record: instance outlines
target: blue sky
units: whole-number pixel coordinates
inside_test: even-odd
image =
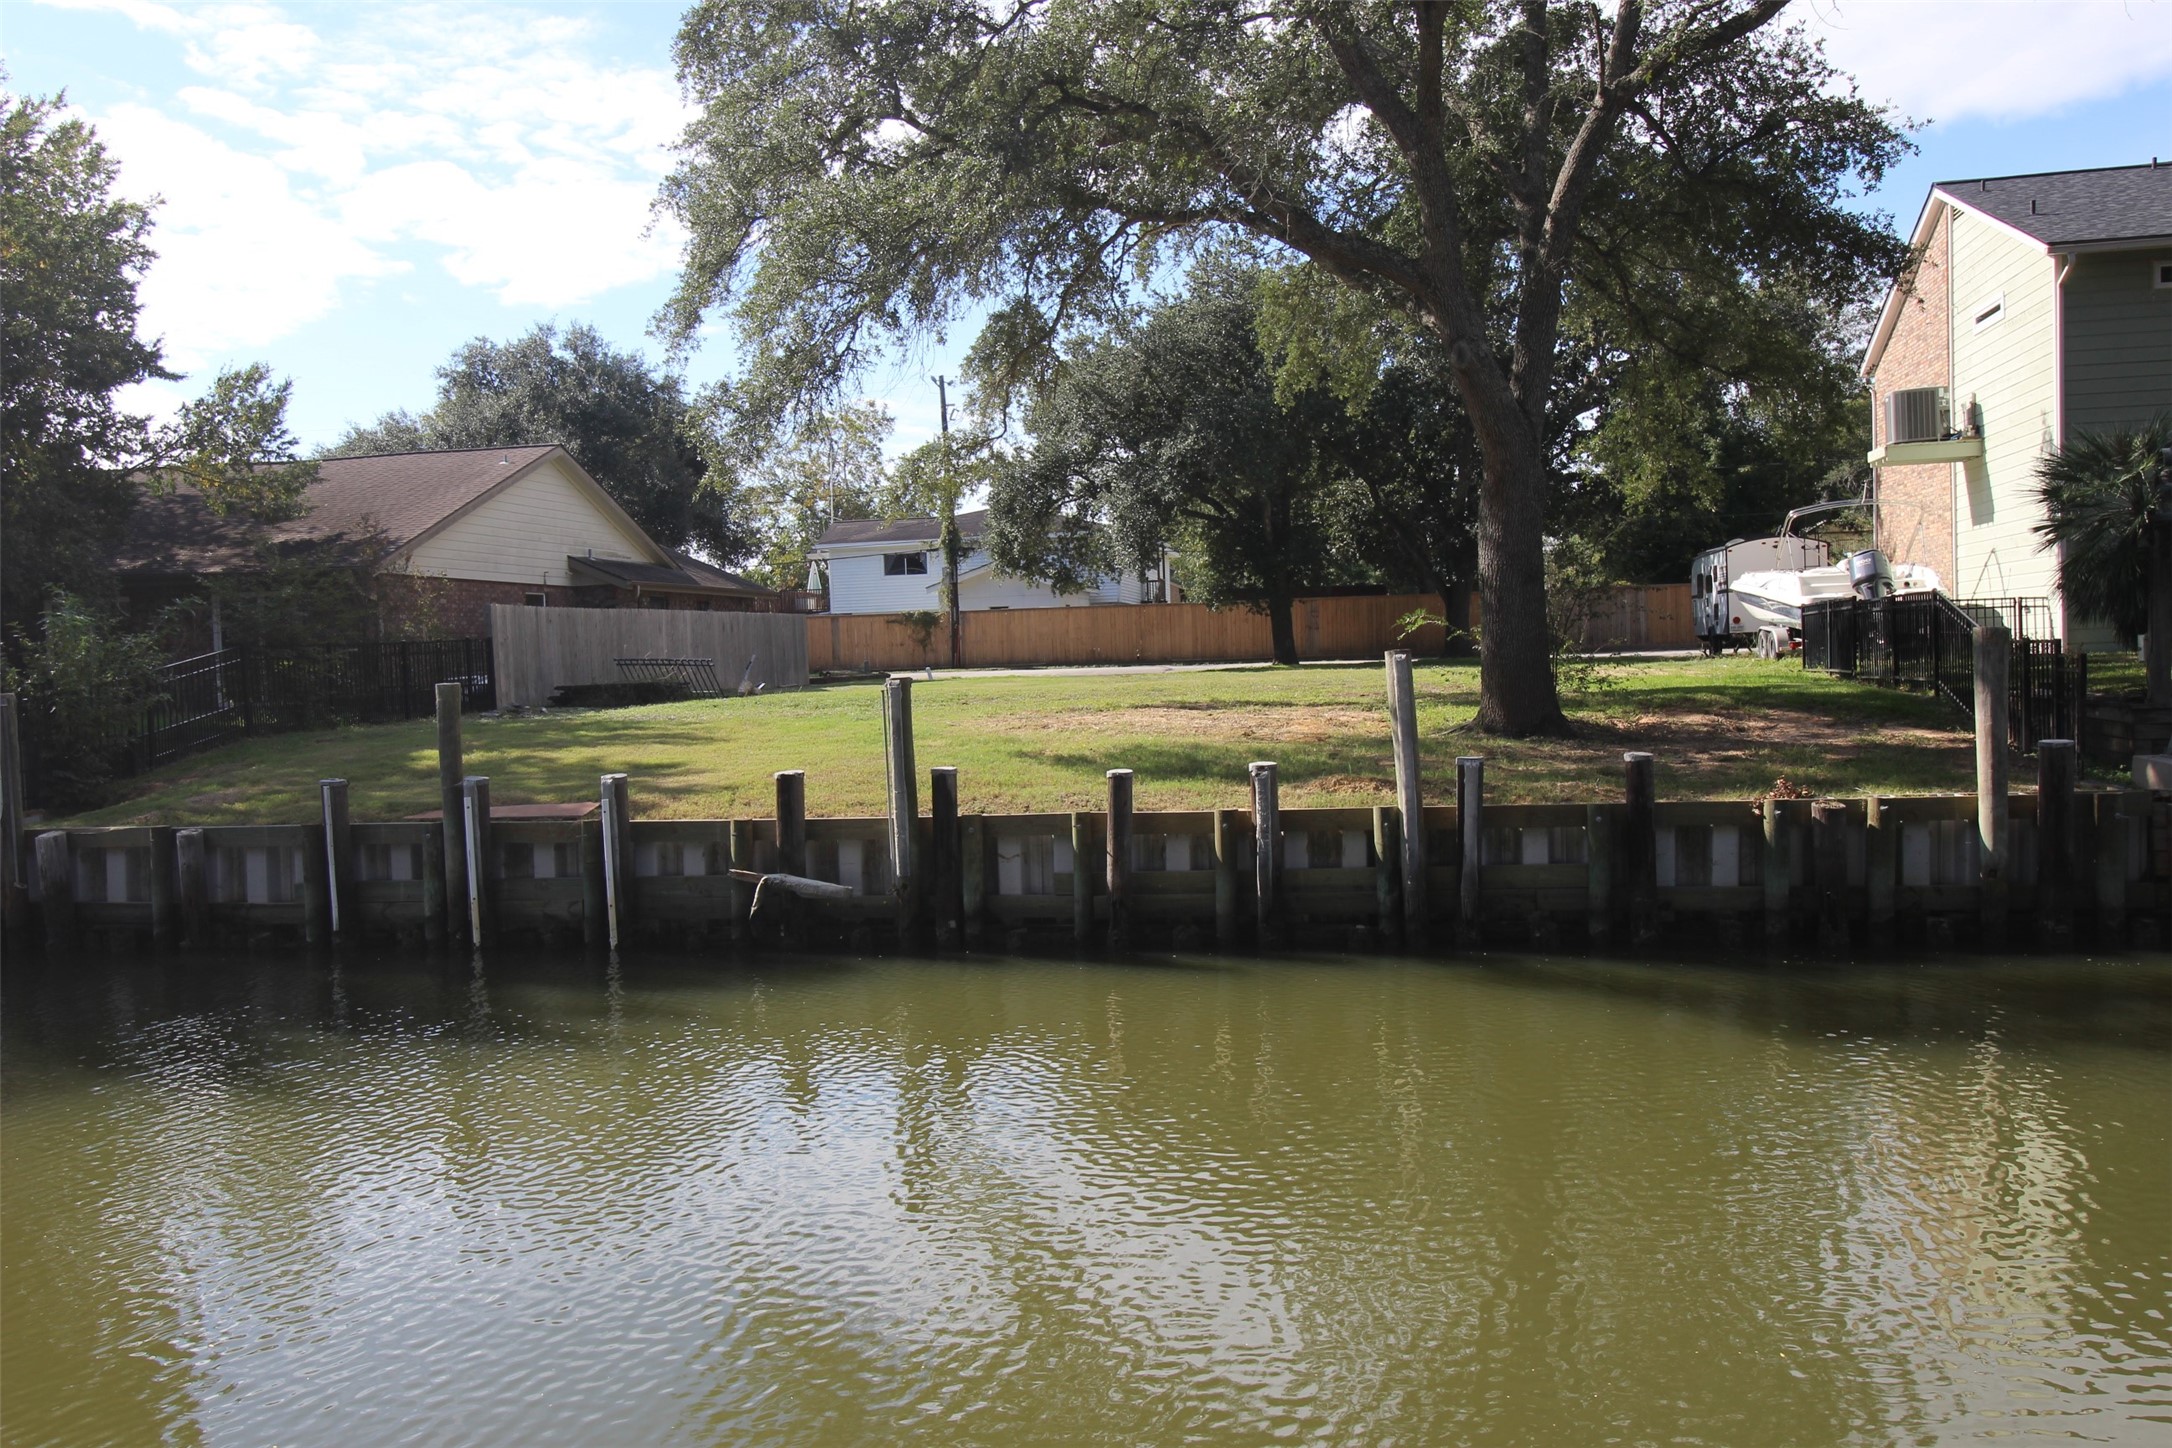
[[[645,329],[671,287],[678,238],[650,225],[649,203],[684,115],[668,55],[681,7],[674,4],[163,4],[153,0],[8,0],[0,14],[0,49],[17,92],[66,92],[122,162],[125,191],[165,198],[155,239],[162,255],[143,286],[147,325],[191,382],[148,391],[141,404],[163,411],[221,365],[261,359],[295,380],[292,420],[305,445],[332,441],[347,424],[432,400],[435,367],[469,337],[509,338],[540,321],[590,321],[617,344],[661,355]],[[1907,227],[1935,179],[2172,159],[2172,0],[1804,0],[1796,14],[1872,95],[1929,124],[1915,135],[1920,150],[1863,200]],[[936,428],[932,371],[953,370],[966,336],[876,371],[865,388],[898,417],[897,447],[921,441]],[[730,369],[729,347],[713,336],[687,367],[696,385]]]

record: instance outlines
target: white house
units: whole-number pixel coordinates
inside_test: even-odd
[[[942,522],[932,517],[894,520],[842,520],[834,523],[818,538],[810,555],[809,589],[820,589],[826,572],[830,613],[844,614],[913,612],[940,608],[943,565],[939,542]],[[1059,594],[1044,583],[1000,574],[979,544],[986,512],[960,512],[956,521],[966,550],[960,564],[959,601],[964,611],[1158,602],[1166,598],[1165,573],[1105,578],[1083,594]]]

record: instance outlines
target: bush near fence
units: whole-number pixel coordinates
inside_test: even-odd
[[[966,667],[1030,667],[1108,664],[1267,662],[1273,658],[1271,627],[1265,615],[1238,606],[1215,610],[1199,604],[1178,603],[970,611],[961,620],[962,655]],[[1421,655],[1441,652],[1445,634],[1436,624],[1407,637],[1398,633],[1397,621],[1416,611],[1442,617],[1442,600],[1435,594],[1313,597],[1296,601],[1293,620],[1300,659],[1311,660],[1373,659],[1389,648],[1407,648]],[[831,615],[808,617],[808,667],[814,671],[948,667],[948,638],[941,629],[923,646],[902,614]],[[1603,650],[1693,648],[1686,584],[1616,589],[1591,611],[1584,630],[1584,647]]]

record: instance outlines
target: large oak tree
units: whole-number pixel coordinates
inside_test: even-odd
[[[1119,311],[1159,249],[1242,233],[1300,253],[1341,284],[1402,311],[1447,348],[1449,380],[1483,455],[1477,566],[1485,617],[1480,727],[1519,734],[1563,727],[1548,660],[1542,558],[1548,427],[1565,301],[1572,286],[1648,274],[1652,254],[1684,286],[1653,289],[1648,309],[1698,304],[1697,277],[1778,268],[1870,275],[1891,260],[1877,226],[1840,208],[1850,178],[1880,169],[1899,141],[1880,113],[1856,100],[1801,34],[1771,26],[1786,0],[1624,0],[1610,12],[1587,2],[1354,3],[1350,0],[922,0],[881,6],[849,0],[712,0],[688,14],[677,47],[682,80],[700,107],[662,201],[689,233],[682,284],[663,324],[684,343],[712,310],[732,313],[750,363],[742,396],[759,418],[838,390],[886,345],[939,331],[979,304],[991,312],[976,352],[985,378],[1030,376],[1068,327]],[[1587,223],[1596,209],[1612,216],[1601,246]]]

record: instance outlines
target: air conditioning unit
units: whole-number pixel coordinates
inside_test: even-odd
[[[1887,441],[1889,445],[1940,441],[1949,437],[1950,425],[1946,389],[1934,386],[1893,391],[1886,399]]]

